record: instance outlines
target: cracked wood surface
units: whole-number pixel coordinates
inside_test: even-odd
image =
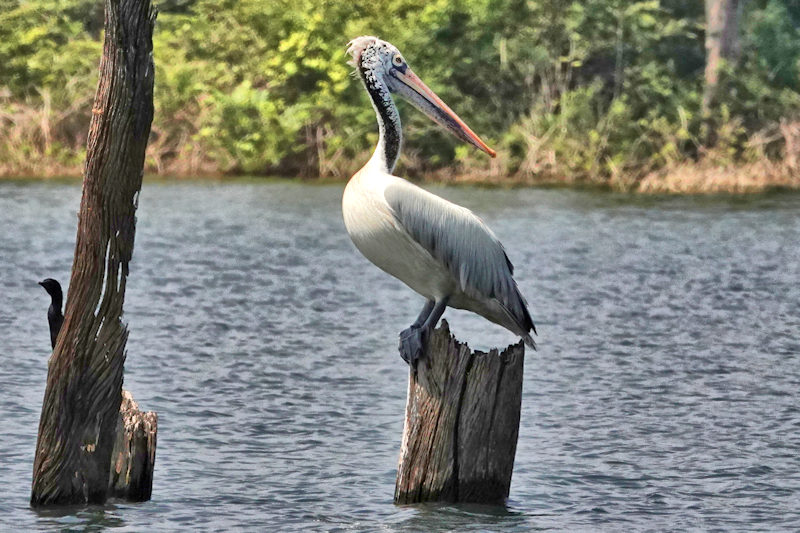
[[[111,456],[121,399],[127,328],[121,321],[128,267],[133,251],[138,194],[141,187],[144,156],[153,114],[153,83],[152,32],[156,14],[148,0],[105,0],[105,38],[99,78],[87,143],[87,153],[74,259],[65,311],[65,319],[49,364],[35,456],[31,500],[33,506],[56,504],[102,503],[107,497]]]
[[[435,330],[428,341],[416,371],[410,370],[405,423],[395,491],[395,503],[402,504],[437,501],[454,502],[501,503],[508,497],[519,428],[523,374],[524,346],[522,342],[509,346],[500,354],[496,348],[487,353],[478,351],[472,352],[466,344],[458,342],[450,333],[448,324],[443,319],[441,327]]]
[[[148,501],[151,496],[157,437],[157,424],[158,418],[156,412],[142,412],[129,391],[123,390],[116,431],[116,438],[111,458],[111,466],[109,482],[110,497],[120,498],[129,501]]]

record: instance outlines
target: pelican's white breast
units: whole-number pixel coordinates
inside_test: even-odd
[[[438,299],[453,292],[456,282],[446,267],[410,237],[408,233],[398,222],[383,194],[387,186],[402,180],[387,173],[375,170],[368,165],[354,176],[348,183],[344,191],[342,207],[345,226],[354,244],[364,256],[381,269],[404,282],[411,288],[428,299]]]

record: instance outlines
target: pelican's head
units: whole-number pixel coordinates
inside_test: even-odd
[[[385,87],[392,93],[401,96],[440,125],[462,140],[487,153],[492,157],[496,157],[496,152],[487,146],[443,101],[415,75],[397,48],[389,42],[370,36],[360,36],[349,42],[347,51],[352,57],[351,64],[355,66],[368,89]]]

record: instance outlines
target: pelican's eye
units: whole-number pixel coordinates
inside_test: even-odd
[[[392,61],[393,65],[396,67],[402,67],[405,63],[401,55],[397,54],[393,56]]]

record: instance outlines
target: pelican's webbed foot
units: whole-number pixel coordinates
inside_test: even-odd
[[[423,336],[424,330],[421,326],[412,326],[404,330],[400,333],[399,352],[404,361],[415,368],[417,360],[421,357],[423,350],[424,340]]]
[[[422,356],[423,350],[427,335],[431,332],[438,322],[446,307],[449,297],[445,297],[438,301],[428,300],[416,321],[411,326],[400,333],[399,351],[402,358],[415,369],[418,359]]]

